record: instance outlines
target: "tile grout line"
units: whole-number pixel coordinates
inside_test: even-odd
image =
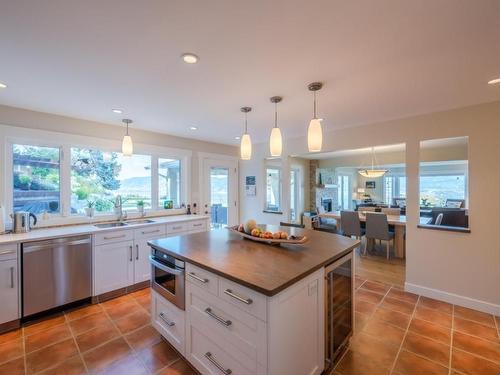
[[[24,327],[21,327],[21,336],[23,344],[23,352],[24,370],[24,374],[26,375],[28,374],[27,363],[27,357],[25,340],[24,331]]]
[[[409,321],[402,340],[397,353],[394,360],[389,372],[389,374],[393,374],[395,369],[398,358],[402,350],[406,337],[408,334],[409,328],[413,319],[415,315],[417,306],[420,300],[420,296],[418,296],[417,301],[416,301]]]
[[[85,361],[84,360],[82,353],[76,340],[76,337],[70,324],[69,323],[68,316],[65,314],[64,313],[66,323],[68,327],[72,338],[77,349],[78,354],[82,362],[85,369],[86,373],[89,373],[89,371]]]

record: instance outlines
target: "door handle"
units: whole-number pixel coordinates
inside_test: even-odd
[[[248,305],[252,304],[253,302],[253,300],[249,298],[247,299],[246,299],[234,293],[233,293],[231,289],[227,289],[223,292],[226,294],[239,301]]]
[[[138,244],[134,245],[136,246],[136,260],[139,260],[139,246]]]
[[[15,287],[14,282],[14,267],[10,267],[10,271],[11,283],[11,288],[14,288]]]
[[[133,246],[129,246],[130,254],[130,262],[134,261],[133,260],[133,253],[132,255],[133,250]]]
[[[198,276],[194,273],[192,272],[188,272],[189,276],[196,280],[201,282],[204,283],[208,283],[210,279],[202,278]]]
[[[227,327],[229,327],[232,323],[232,321],[230,320],[226,320],[219,316],[214,313],[210,307],[207,307],[204,311],[211,317],[213,318],[223,325]]]
[[[174,326],[175,324],[175,322],[170,322],[172,321],[167,320],[163,312],[162,311],[159,315],[162,320],[170,327]]]

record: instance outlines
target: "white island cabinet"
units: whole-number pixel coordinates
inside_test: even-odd
[[[320,269],[275,295],[270,297],[186,262],[186,308],[184,312],[176,308],[158,294],[153,293],[153,324],[172,345],[178,349],[201,374],[219,375],[224,374],[261,375],[320,374],[324,368],[324,268]],[[162,318],[170,313],[168,322],[176,325],[169,327]],[[185,331],[180,326],[184,323]],[[175,326],[176,334],[172,331]]]
[[[10,244],[8,245],[0,245],[0,299],[2,306],[0,309],[0,324],[8,323],[16,320],[20,318],[20,306],[19,302],[20,294],[18,270],[18,252],[16,244]]]

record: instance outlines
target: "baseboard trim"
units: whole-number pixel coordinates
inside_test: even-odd
[[[443,291],[414,284],[405,282],[405,290],[409,292],[450,303],[461,306],[473,309],[498,316],[500,316],[500,305],[463,296],[456,294]]]

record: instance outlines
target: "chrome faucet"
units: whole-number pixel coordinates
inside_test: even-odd
[[[118,220],[121,221],[127,218],[127,213],[123,211],[123,209],[122,204],[123,204],[121,195],[117,195],[115,199],[114,208],[115,214],[118,216]]]

